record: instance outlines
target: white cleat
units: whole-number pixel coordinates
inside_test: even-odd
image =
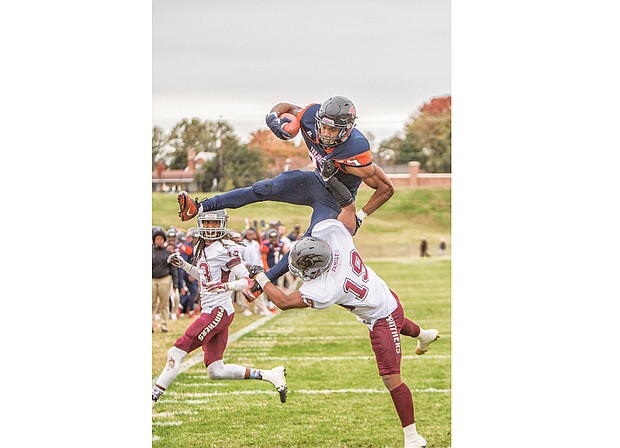
[[[425,448],[427,447],[427,443],[425,439],[423,437],[418,434],[416,438],[412,440],[405,442],[405,448]]]
[[[285,404],[287,397],[286,372],[286,368],[283,366],[279,366],[264,372],[268,375],[263,375],[263,379],[264,379],[272,383],[278,392],[280,396],[280,401]]]
[[[418,338],[417,348],[416,346],[415,353],[418,355],[422,355],[428,351],[430,344],[440,338],[438,330],[434,329],[424,330],[423,329],[424,333],[419,334]]]

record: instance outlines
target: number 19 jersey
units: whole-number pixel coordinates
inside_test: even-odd
[[[305,303],[309,306],[318,309],[324,309],[336,303],[350,310],[364,323],[371,329],[376,319],[387,317],[396,309],[397,304],[387,284],[369,267],[364,264],[352,241],[352,237],[341,222],[333,219],[328,219],[316,224],[312,231],[312,236],[324,239],[328,242],[332,251],[332,264],[329,271],[316,278],[304,283],[299,290]]]

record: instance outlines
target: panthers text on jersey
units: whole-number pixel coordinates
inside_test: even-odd
[[[218,240],[207,246],[196,263],[200,276],[200,282],[201,286],[200,293],[201,305],[202,313],[209,313],[215,308],[219,306],[223,307],[230,316],[234,313],[234,308],[231,297],[233,291],[227,291],[213,294],[206,291],[205,285],[212,281],[226,282],[234,280],[230,271],[233,267],[242,263],[241,256],[241,247],[228,240]]]
[[[300,122],[302,134],[310,155],[319,170],[320,170],[325,159],[333,160],[338,168],[336,176],[352,193],[355,193],[361,182],[361,178],[346,172],[346,166],[357,167],[364,167],[372,164],[372,158],[369,142],[360,131],[354,128],[346,141],[337,145],[332,148],[323,148],[320,144],[316,135],[315,120],[316,112],[320,108],[320,104],[310,104],[297,113],[297,117]]]
[[[352,241],[352,237],[341,222],[333,219],[328,219],[316,224],[312,231],[312,236],[324,239],[329,243],[333,256],[331,269],[316,278],[304,283],[299,290],[304,301],[308,306],[318,309],[326,308],[333,304],[338,304],[353,312],[358,318],[372,329],[375,320],[389,315],[397,308],[397,303],[386,283],[369,267],[364,264]]]

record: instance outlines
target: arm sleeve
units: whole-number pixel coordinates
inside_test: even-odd
[[[198,269],[194,266],[186,262],[184,262],[181,268],[195,279],[198,280],[200,279],[200,275]]]

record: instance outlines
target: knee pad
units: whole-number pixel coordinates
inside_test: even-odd
[[[260,197],[265,196],[272,194],[275,190],[275,186],[271,180],[262,180],[252,185],[252,188],[256,194]]]
[[[217,380],[223,378],[224,365],[222,360],[218,360],[208,365],[207,369],[208,377],[213,380]]]
[[[168,362],[171,368],[180,367],[181,364],[184,358],[188,353],[174,346],[167,351]]]

